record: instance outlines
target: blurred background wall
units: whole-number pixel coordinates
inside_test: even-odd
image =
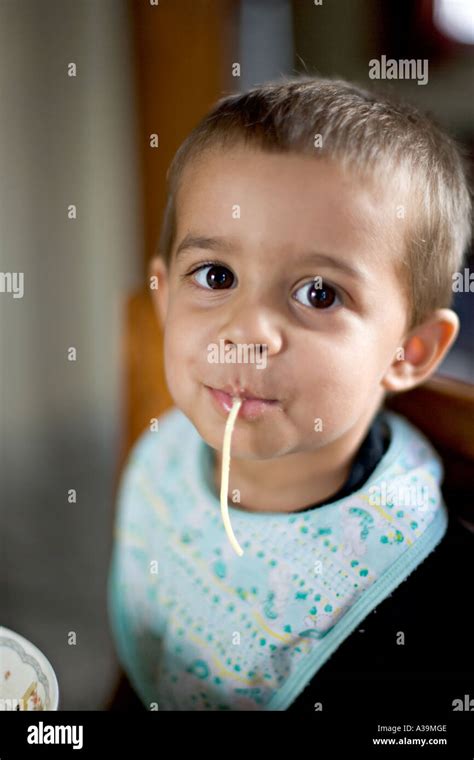
[[[147,0],[0,0],[0,177],[0,272],[24,272],[24,298],[0,292],[0,622],[34,641],[50,659],[58,674],[62,709],[101,709],[113,686],[117,666],[105,608],[105,586],[111,546],[114,491],[126,427],[126,394],[122,347],[126,301],[131,292],[144,287],[148,261],[155,249],[165,198],[164,178],[171,158],[186,134],[219,96],[289,73],[303,72],[352,78],[368,84],[368,61],[376,56],[430,58],[430,81],[425,87],[406,80],[391,83],[435,114],[472,151],[473,137],[472,44],[457,42],[434,27],[432,1],[336,0],[317,5],[311,0],[162,0],[155,7]],[[464,323],[458,343],[443,370],[465,379],[473,378],[473,306],[468,293],[455,299]],[[160,133],[160,150],[150,149],[149,134]],[[232,78],[232,62],[241,63],[241,78]],[[68,63],[77,63],[77,77],[67,77]],[[77,205],[77,220],[68,219],[67,207]],[[70,488],[77,489],[77,504],[67,502]],[[68,347],[77,349],[77,361],[68,361]],[[76,632],[77,645],[67,644],[70,631]]]
[[[132,72],[129,5],[112,0],[26,2],[0,1],[0,178],[0,240],[1,272],[24,272],[24,296],[15,300],[10,293],[0,293],[1,568],[0,577],[0,623],[31,639],[51,660],[59,678],[62,707],[93,708],[100,703],[113,667],[104,606],[104,580],[108,559],[111,490],[120,432],[120,380],[119,361],[122,301],[125,293],[140,281],[140,188],[136,155],[136,94]],[[67,77],[68,63],[77,63],[77,77]],[[68,219],[68,205],[77,205],[77,220]],[[77,490],[77,504],[67,502],[70,488]],[[77,349],[77,361],[68,361],[68,347]],[[70,630],[77,634],[77,646],[67,644]]]

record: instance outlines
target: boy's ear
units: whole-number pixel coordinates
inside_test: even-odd
[[[457,336],[459,329],[459,319],[455,312],[447,308],[435,310],[425,321],[414,328],[406,337],[402,345],[397,349],[395,358],[382,379],[381,384],[388,391],[403,391],[408,390],[422,383],[432,375],[447,353]]]
[[[162,328],[164,328],[168,304],[169,289],[168,272],[167,266],[161,256],[155,256],[150,260],[149,269],[149,285],[155,310],[160,322]]]

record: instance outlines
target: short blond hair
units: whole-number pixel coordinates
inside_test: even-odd
[[[298,76],[285,78],[221,98],[190,133],[176,153],[167,173],[168,195],[157,252],[169,266],[176,233],[176,198],[184,168],[207,148],[245,144],[268,152],[301,154],[335,159],[348,169],[390,182],[393,172],[403,167],[409,177],[411,200],[404,247],[399,263],[410,308],[408,326],[415,327],[437,308],[451,306],[453,274],[461,268],[471,237],[471,200],[465,160],[461,148],[429,117],[408,103],[374,90],[368,90],[347,81]],[[315,135],[321,135],[320,144],[315,148]]]

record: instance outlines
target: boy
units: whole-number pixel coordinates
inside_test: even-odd
[[[447,531],[447,513],[440,490],[443,468],[427,439],[404,419],[381,409],[385,394],[407,390],[423,382],[437,369],[460,329],[457,316],[450,308],[452,274],[460,269],[469,238],[470,198],[460,156],[452,141],[416,110],[344,82],[302,77],[269,84],[221,100],[179,148],[169,172],[169,194],[158,254],[149,272],[159,279],[154,301],[164,332],[164,357],[167,382],[176,406],[160,418],[158,431],[146,431],[135,446],[121,484],[113,560],[109,582],[110,610],[120,661],[146,709],[183,710],[287,710],[301,704],[325,663],[352,638],[357,627],[435,549]],[[224,429],[234,398],[242,398],[233,433],[229,488],[229,518],[244,555],[237,556],[225,533],[218,508]],[[210,349],[218,345],[231,349],[242,345],[263,347],[265,363],[210,362]]]

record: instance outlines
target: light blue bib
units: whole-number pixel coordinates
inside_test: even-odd
[[[174,407],[159,419],[159,431],[146,431],[135,445],[121,481],[115,531],[115,542],[109,578],[109,613],[121,664],[148,710],[286,710],[330,656],[369,613],[413,571],[443,538],[447,525],[447,511],[440,492],[442,466],[438,455],[420,432],[399,415],[383,412],[392,434],[389,448],[362,489],[339,501],[299,513],[251,513],[229,505],[231,524],[245,555],[239,558],[230,545],[222,523],[219,498],[212,485],[213,452],[182,412]]]

